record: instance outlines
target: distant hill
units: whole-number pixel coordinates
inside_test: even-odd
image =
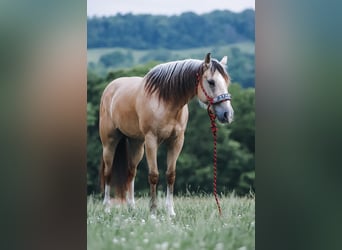
[[[187,12],[180,15],[169,16],[155,15],[139,15],[127,14],[123,15],[119,14],[111,17],[93,17],[87,19],[87,43],[88,48],[107,48],[116,47],[136,49],[156,49],[160,48],[169,49],[184,49],[220,45],[224,45],[243,42],[255,42],[255,14],[254,10],[248,10],[238,13],[227,11],[220,11],[216,10],[207,14],[199,15],[191,12]]]

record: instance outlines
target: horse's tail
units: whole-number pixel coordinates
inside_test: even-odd
[[[101,158],[101,163],[99,167],[99,172],[100,184],[100,188],[102,193],[104,192],[105,180],[104,172],[105,166],[104,160],[103,159],[103,155]]]
[[[127,138],[123,137],[119,142],[116,148],[115,157],[114,155],[112,170],[112,178],[116,196],[122,200],[126,199],[126,194],[128,187],[128,186],[130,179],[129,162],[128,151]]]

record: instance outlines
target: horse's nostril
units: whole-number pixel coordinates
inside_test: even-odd
[[[227,120],[228,118],[228,112],[224,112],[224,116]]]

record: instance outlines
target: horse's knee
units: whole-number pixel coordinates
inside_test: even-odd
[[[110,176],[112,171],[112,167],[113,159],[112,161],[113,155],[104,154],[103,156],[104,166],[104,175],[106,176]]]
[[[152,185],[156,185],[158,182],[159,177],[159,173],[153,172],[151,173],[149,173],[149,183]]]
[[[135,178],[136,174],[136,167],[133,167],[131,166],[128,171],[128,181],[130,182]]]
[[[167,184],[172,185],[174,184],[176,176],[176,172],[174,171],[169,171],[166,173],[167,183]]]
[[[103,174],[105,182],[108,184],[111,182],[112,174],[112,162],[106,161],[104,158],[104,165]]]
[[[110,176],[112,172],[112,167],[111,162],[105,161],[104,172],[103,172],[106,177]]]

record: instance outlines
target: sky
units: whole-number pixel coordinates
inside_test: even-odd
[[[207,13],[217,9],[222,10],[230,10],[234,12],[239,12],[245,9],[250,8],[255,9],[255,0],[87,0],[87,16],[91,17],[94,16],[105,16],[114,15],[118,13],[124,14],[128,13],[139,14],[153,14],[172,15],[179,14],[183,12],[190,11],[200,14]]]

